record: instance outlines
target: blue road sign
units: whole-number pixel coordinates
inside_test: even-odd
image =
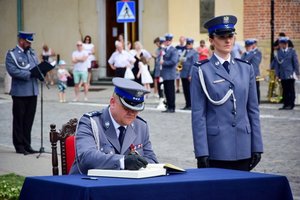
[[[117,21],[118,23],[135,22],[136,19],[135,14],[135,2],[133,1],[117,1],[116,7],[117,9]]]

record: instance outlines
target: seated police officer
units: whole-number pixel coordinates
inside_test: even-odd
[[[75,144],[76,144],[76,158],[71,169],[70,174],[87,174],[88,169],[120,169],[137,170],[143,167],[145,168],[148,163],[158,163],[156,156],[153,151],[151,143],[149,139],[149,131],[147,123],[141,118],[137,116],[139,111],[144,110],[144,94],[149,93],[142,85],[130,80],[122,78],[114,78],[113,83],[115,86],[114,92],[110,99],[110,105],[101,111],[97,111],[84,114],[80,120],[77,128]]]
[[[260,124],[258,101],[256,92],[255,75],[252,65],[240,59],[234,58],[231,54],[235,38],[235,30],[234,26],[237,21],[237,17],[230,15],[212,18],[203,25],[208,29],[210,43],[214,48],[214,53],[210,59],[198,62],[192,69],[191,92],[192,114],[192,126],[195,154],[199,168],[206,167],[211,167],[224,168],[249,171],[254,168],[260,160],[263,147]]]

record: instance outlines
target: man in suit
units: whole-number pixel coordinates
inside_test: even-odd
[[[294,49],[289,47],[288,45],[288,41],[289,41],[287,37],[282,37],[280,38],[279,39],[279,45],[280,47],[277,53],[272,62],[271,67],[275,70],[276,76],[281,82],[282,87],[283,107],[279,109],[282,110],[291,110],[294,108],[295,104],[295,81],[296,75],[299,76],[299,64],[297,55],[295,50]]]
[[[203,25],[208,30],[210,43],[212,44],[215,50],[213,56],[208,60],[200,61],[192,68],[191,93],[192,115],[192,127],[195,157],[197,158],[197,165],[199,168],[206,167],[212,167],[232,169],[249,171],[257,165],[261,158],[261,154],[263,151],[263,146],[261,133],[258,102],[256,92],[255,77],[252,65],[240,59],[232,57],[230,53],[232,50],[235,38],[235,30],[234,26],[237,21],[237,17],[230,15],[214,17]]]
[[[84,114],[80,120],[77,127],[75,145],[76,143],[76,157],[70,172],[72,174],[87,174],[89,169],[111,169],[120,170],[124,169],[133,170],[137,170],[145,166],[149,163],[156,163],[158,162],[155,154],[152,149],[152,146],[149,137],[148,123],[136,115],[144,109],[144,94],[149,93],[142,85],[130,80],[122,78],[114,78],[113,83],[115,86],[114,92],[110,100],[110,105],[101,111],[97,111]]]
[[[192,67],[198,60],[198,53],[193,47],[194,40],[191,38],[187,38],[186,41],[186,50],[184,55],[180,57],[180,62],[182,62],[182,69],[180,73],[181,80],[182,84],[183,91],[185,99],[185,107],[181,109],[186,110],[191,110],[191,106],[190,89],[191,71]]]
[[[257,92],[258,102],[260,102],[260,81],[259,83],[260,71],[259,66],[261,62],[262,58],[262,54],[260,50],[256,47],[257,41],[254,39],[248,39],[246,40],[245,41],[245,48],[246,50],[242,55],[241,59],[249,62],[253,66],[254,72],[256,78],[256,82]]]
[[[172,34],[166,34],[165,37],[165,45],[166,45],[165,49],[165,53],[163,57],[163,60],[160,61],[161,66],[162,64],[161,76],[163,79],[164,90],[167,103],[167,109],[161,112],[170,113],[174,113],[175,111],[175,86],[176,72],[176,68],[178,61],[178,52],[175,47],[172,46],[172,42],[173,36]]]
[[[26,155],[28,154],[39,153],[35,150],[31,147],[31,131],[36,111],[37,101],[37,97],[39,93],[38,84],[37,78],[42,79],[44,78],[33,72],[37,72],[38,59],[34,51],[31,47],[31,43],[34,41],[33,37],[34,33],[20,31],[18,34],[18,42],[17,46],[13,49],[8,51],[6,55],[6,67],[7,71],[12,78],[10,94],[12,96],[13,106],[12,110],[13,116],[13,144],[17,153]]]

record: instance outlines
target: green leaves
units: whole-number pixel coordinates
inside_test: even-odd
[[[17,200],[19,196],[25,177],[17,175],[13,173],[9,174],[8,174],[0,176],[0,199],[3,200]]]

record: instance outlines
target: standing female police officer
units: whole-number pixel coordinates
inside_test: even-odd
[[[210,42],[215,48],[214,53],[211,59],[199,62],[192,69],[191,91],[192,115],[192,126],[195,155],[197,159],[199,168],[206,167],[214,167],[250,171],[260,160],[263,148],[260,125],[258,102],[256,92],[255,77],[253,67],[246,62],[231,56],[230,53],[233,47],[235,30],[234,26],[238,19],[234,16],[228,15],[213,18],[205,23],[204,27],[208,29]]]

